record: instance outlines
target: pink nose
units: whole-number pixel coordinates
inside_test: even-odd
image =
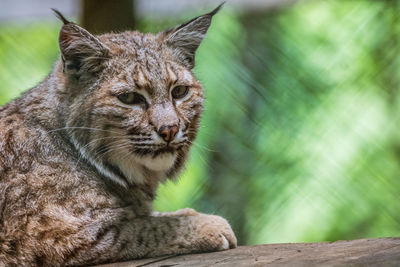
[[[159,130],[158,129],[158,134],[167,142],[169,143],[170,142],[173,140],[178,132],[178,127],[175,125],[171,126],[161,126]]]

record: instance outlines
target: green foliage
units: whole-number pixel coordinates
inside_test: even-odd
[[[0,28],[0,64],[1,68],[0,75],[0,105],[5,103],[10,99],[17,97],[23,91],[36,85],[46,77],[50,70],[51,66],[57,58],[58,52],[57,41],[59,28],[57,23],[32,23],[34,24],[24,25],[15,24],[9,25],[2,25]]]
[[[399,63],[400,9],[394,1],[335,1],[304,1],[279,11],[241,14],[227,8],[217,15],[206,39],[198,51],[196,73],[204,85],[206,92],[206,105],[199,136],[194,145],[187,168],[178,181],[168,182],[160,187],[155,209],[163,211],[191,207],[203,212],[221,214],[230,220],[242,244],[317,241],[400,235],[400,138],[398,129],[399,115]],[[4,25],[0,30],[0,103],[4,103],[24,90],[35,85],[46,76],[57,56],[57,25],[39,23],[32,25]],[[172,26],[179,22],[161,22],[147,18],[138,24],[147,30],[161,30],[165,24]]]

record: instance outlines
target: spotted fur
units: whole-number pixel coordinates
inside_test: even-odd
[[[195,139],[202,110],[203,92],[201,85],[192,73],[195,52],[219,7],[213,12],[203,15],[177,27],[154,35],[131,31],[94,36],[81,27],[69,21],[56,11],[63,23],[59,38],[61,57],[50,74],[41,84],[25,93],[19,98],[0,108],[0,266],[71,266],[97,264],[160,255],[220,250],[236,246],[236,239],[228,223],[221,217],[202,214],[186,209],[171,213],[152,213],[152,206],[158,183],[175,177],[184,166],[191,144]],[[140,95],[141,102],[133,104],[121,101],[121,95]],[[172,97],[171,91],[178,86],[184,86],[188,93],[178,98]],[[172,131],[164,134],[165,129]]]

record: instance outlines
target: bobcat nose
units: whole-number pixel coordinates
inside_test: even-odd
[[[159,130],[158,129],[158,134],[167,142],[169,143],[170,142],[173,140],[178,132],[178,127],[175,125],[171,126],[161,126]]]

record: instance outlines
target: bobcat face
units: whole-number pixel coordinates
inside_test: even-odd
[[[172,168],[177,157],[189,147],[195,136],[197,129],[198,119],[202,110],[203,94],[201,86],[189,69],[176,61],[166,47],[160,47],[154,37],[129,32],[122,34],[105,36],[101,38],[110,49],[110,58],[105,70],[101,73],[102,80],[97,87],[92,89],[92,93],[87,110],[91,110],[90,119],[84,120],[91,123],[86,127],[104,129],[104,131],[94,131],[88,139],[93,142],[87,147],[96,154],[102,154],[111,161],[115,163],[125,160],[127,165],[131,162],[136,162],[151,170],[160,171],[167,171]],[[123,38],[127,46],[117,45],[112,43]],[[76,114],[79,118],[83,114]]]
[[[191,145],[195,138],[202,109],[203,93],[201,85],[194,76],[191,70],[194,65],[194,54],[208,28],[213,14],[209,13],[194,19],[173,29],[154,35],[135,32],[127,32],[101,35],[96,37],[77,25],[67,21],[62,17],[64,24],[59,37],[63,63],[63,74],[66,80],[66,89],[71,96],[66,108],[68,112],[66,126],[73,142],[83,156],[105,175],[122,185],[145,182],[147,172],[160,172],[169,177],[173,176],[182,166]]]

